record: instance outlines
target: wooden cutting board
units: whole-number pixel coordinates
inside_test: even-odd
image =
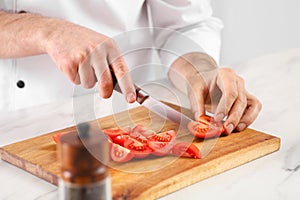
[[[180,137],[179,140],[193,140],[193,143],[199,147],[205,155],[203,159],[177,158],[173,156],[160,157],[150,157],[144,160],[135,160],[131,162],[123,164],[110,163],[110,170],[112,181],[112,191],[113,199],[155,199],[215,175],[276,151],[280,149],[280,139],[270,135],[250,129],[244,131],[215,139],[207,140],[194,139],[189,135]],[[59,132],[76,130],[75,126],[62,130],[47,134],[5,146],[0,149],[0,153],[1,159],[21,168],[53,184],[57,185],[60,174],[59,164],[56,155],[56,144],[52,141],[51,136]],[[168,121],[164,122],[164,120],[141,106],[121,113],[99,119],[91,122],[92,126],[101,126],[102,129],[118,126],[131,126],[135,123],[144,125],[151,129],[156,131],[174,129],[178,131],[178,125]],[[182,135],[188,134],[187,130],[181,130]],[[191,114],[185,110],[180,110],[187,114]]]

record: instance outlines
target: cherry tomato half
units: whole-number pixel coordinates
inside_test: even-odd
[[[148,145],[148,144],[143,143],[131,137],[128,137],[126,141],[124,143],[124,147],[130,150],[134,155],[134,157],[139,158],[143,158],[149,155],[152,151],[152,150]]]
[[[199,148],[192,143],[182,142],[178,142],[180,143],[175,144],[172,150],[172,153],[177,156],[183,157],[196,158],[201,158],[201,154]]]
[[[172,149],[174,144],[171,142],[163,142],[153,141],[149,141],[149,147],[153,150],[152,154],[158,156],[163,156],[169,154]]]
[[[63,134],[70,133],[70,130],[66,130],[68,131],[62,131],[57,133],[53,135],[52,136],[52,140],[56,143],[58,143],[60,138]]]
[[[208,138],[217,137],[221,135],[224,131],[223,125],[221,122],[217,122],[212,118],[208,116],[201,116],[195,121],[193,121],[188,124],[188,129],[191,133],[197,137],[202,138]]]
[[[107,129],[103,129],[102,132],[108,136],[109,136],[109,138],[113,140],[114,138],[120,135],[126,135],[130,133],[126,131],[119,128],[109,128]]]
[[[120,162],[126,162],[132,159],[134,156],[130,150],[126,148],[114,143],[110,143],[110,156],[113,161]]]
[[[58,133],[53,135],[52,134],[52,138],[55,143],[58,143],[59,141],[59,139],[61,135],[62,134]]]
[[[136,137],[141,137],[139,136],[148,137],[152,135],[156,133],[155,132],[151,130],[147,130],[146,128],[141,125],[137,125],[131,130],[130,135],[135,138]]]
[[[149,141],[164,142],[173,142],[176,138],[176,132],[173,130],[169,130],[167,131],[155,134],[151,135],[153,136],[148,137]]]
[[[112,139],[113,144],[114,143],[120,145],[124,147],[124,144],[126,140],[129,140],[127,139],[131,137],[128,135],[119,135],[115,137]]]

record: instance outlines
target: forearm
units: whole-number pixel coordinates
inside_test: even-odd
[[[50,19],[37,15],[29,13],[16,14],[8,13],[4,11],[0,11],[0,42],[1,46],[0,51],[0,58],[6,58],[21,57],[35,55],[39,54],[46,53],[45,48],[45,42],[47,37],[49,28],[45,28],[47,24]]]
[[[168,74],[169,78],[174,85],[180,90],[186,93],[187,84],[193,79],[193,77],[201,75],[200,73],[202,72],[206,72],[211,71],[217,68],[217,64],[212,57],[204,53],[201,53],[195,52],[193,53],[189,53],[184,55],[180,57],[176,60],[172,64]]]

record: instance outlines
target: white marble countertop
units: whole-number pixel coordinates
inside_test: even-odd
[[[300,127],[299,118],[300,108],[298,104],[300,100],[300,48],[258,58],[235,67],[236,72],[244,77],[248,89],[260,99],[263,104],[262,112],[251,128],[275,135],[281,138],[281,147],[279,151],[195,184],[164,197],[161,199],[220,199],[224,200],[241,199],[270,199],[275,200],[300,199],[300,192],[299,188],[300,182],[300,151]],[[42,134],[74,125],[73,105],[72,100],[64,101],[19,111],[0,114],[0,146],[19,141]],[[10,200],[57,199],[57,187],[5,162],[0,161],[0,200]],[[100,107],[104,102],[107,106],[112,100],[99,100],[96,116],[98,117],[112,112],[109,107]],[[151,92],[155,93],[155,89]]]

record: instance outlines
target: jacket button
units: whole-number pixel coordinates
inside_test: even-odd
[[[17,87],[20,88],[24,88],[25,86],[25,85],[24,81],[20,80],[17,82]]]

